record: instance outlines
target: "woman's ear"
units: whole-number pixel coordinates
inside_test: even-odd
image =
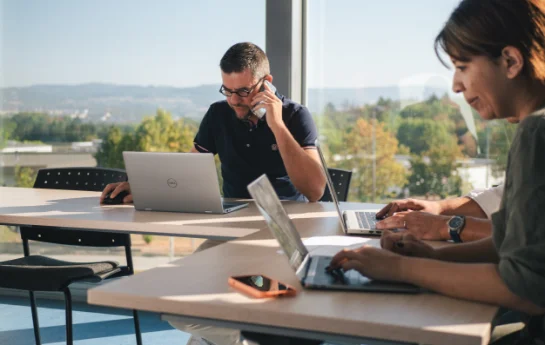
[[[506,71],[506,75],[509,79],[513,79],[517,77],[522,73],[524,66],[524,59],[519,49],[513,46],[506,46],[502,51],[501,58]]]

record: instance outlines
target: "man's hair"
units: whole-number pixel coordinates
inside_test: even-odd
[[[442,63],[446,65],[439,55],[439,50],[443,50],[450,56],[462,62],[468,62],[474,56],[486,56],[492,59],[499,58],[505,46],[513,46],[519,49],[524,59],[524,65],[523,74],[530,78],[545,84],[545,1],[541,0],[463,0],[454,11],[435,40],[435,51]]]
[[[229,48],[220,61],[220,67],[223,72],[228,74],[233,73],[240,73],[247,69],[251,71],[252,75],[259,79],[271,73],[268,59],[264,51],[255,44],[247,42],[241,42],[243,43],[238,43]]]

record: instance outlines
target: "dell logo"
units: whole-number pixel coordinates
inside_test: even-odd
[[[176,188],[177,186],[177,181],[171,178],[170,177],[167,181],[167,185],[171,188]]]

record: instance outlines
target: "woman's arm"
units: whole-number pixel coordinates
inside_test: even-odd
[[[497,264],[499,262],[499,258],[491,236],[477,241],[447,246],[439,248],[434,250],[433,258],[438,260],[455,262],[476,263],[493,263]]]
[[[530,314],[545,314],[545,308],[540,307],[525,299],[519,297],[511,292],[501,278],[496,264],[468,264],[445,262],[421,258],[401,257],[400,264],[400,280],[407,282],[453,297],[498,305]]]
[[[406,256],[436,259],[442,261],[473,263],[498,263],[499,260],[497,252],[491,237],[468,243],[457,244],[449,245],[438,248],[434,248],[427,243],[418,239],[412,234],[406,231],[394,233],[389,231],[383,231],[381,239],[381,247],[387,250]]]

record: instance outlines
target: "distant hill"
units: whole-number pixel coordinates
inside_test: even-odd
[[[145,116],[154,114],[159,107],[171,112],[174,116],[194,118],[200,120],[210,104],[224,97],[218,93],[219,85],[206,85],[182,88],[163,86],[145,86],[91,83],[78,85],[39,85],[23,87],[0,88],[1,110],[3,114],[27,111],[45,112],[55,115],[71,115],[94,121],[125,122],[139,122]],[[439,96],[445,93],[446,89],[411,86],[400,91],[398,87],[377,87],[337,89],[333,88],[319,89],[309,89],[308,96],[309,102],[308,106],[311,112],[316,113],[321,111],[327,103],[332,103],[336,107],[341,109],[346,106],[361,105],[375,102],[381,97],[395,100],[406,99],[423,99],[435,94]]]

